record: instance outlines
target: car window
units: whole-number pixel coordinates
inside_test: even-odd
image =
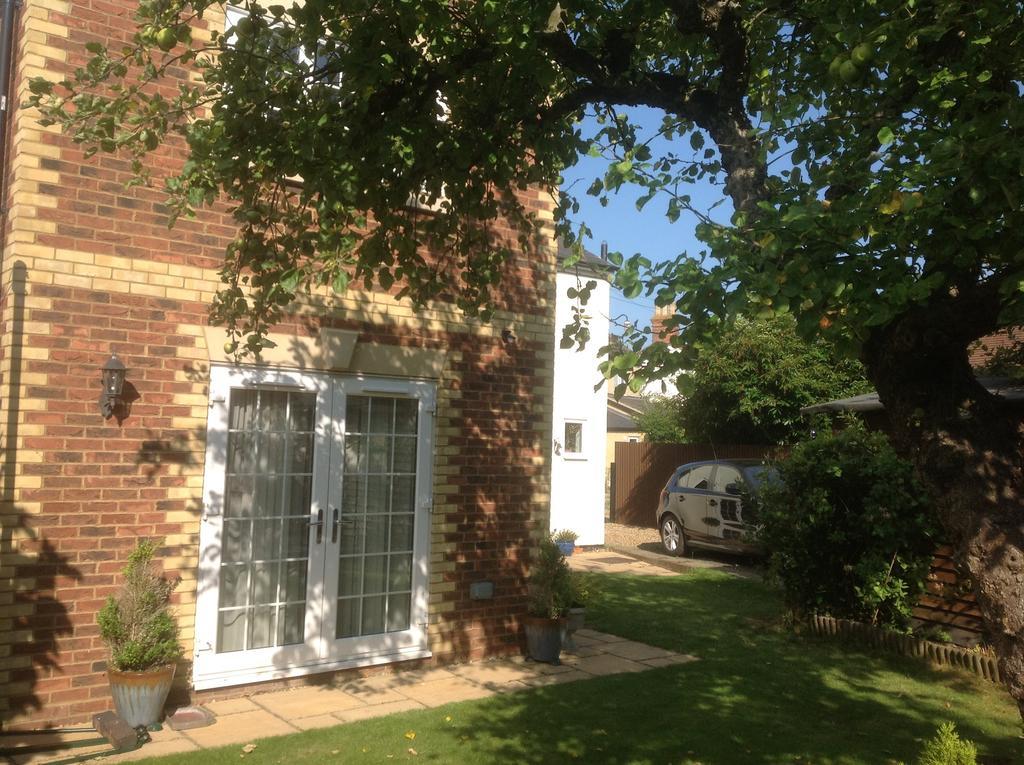
[[[688,486],[688,482],[689,470],[679,475],[675,482],[675,486],[678,488],[685,488]]]
[[[711,485],[712,475],[715,465],[699,465],[688,472],[685,476],[686,483],[681,485],[690,488],[704,490],[708,490]]]
[[[740,484],[743,480],[740,472],[735,467],[724,465],[719,465],[715,478],[714,485],[714,491],[722,493],[726,493],[726,487],[730,484]]]

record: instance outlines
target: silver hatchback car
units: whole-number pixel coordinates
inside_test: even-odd
[[[684,553],[688,545],[731,552],[758,554],[762,550],[750,539],[757,519],[744,516],[741,498],[743,494],[755,494],[764,481],[773,479],[776,471],[759,459],[732,459],[689,463],[676,469],[661,493],[656,517],[664,549],[667,553],[677,556]]]

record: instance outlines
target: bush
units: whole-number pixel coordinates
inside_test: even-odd
[[[972,742],[960,739],[952,722],[946,722],[939,727],[937,735],[926,743],[918,761],[918,765],[976,765],[977,750]]]
[[[153,540],[140,541],[129,557],[123,572],[125,580],[118,597],[109,597],[98,615],[101,636],[110,649],[110,666],[117,671],[142,671],[172,663],[181,657],[182,651],[178,639],[178,627],[169,609],[170,596],[179,582],[166,580],[155,572],[152,561],[157,545]]]
[[[839,356],[830,344],[822,340],[807,343],[798,336],[794,320],[788,315],[759,320],[737,319],[734,324],[723,326],[711,340],[699,348],[691,374],[679,377],[680,388],[689,392],[679,407],[678,424],[692,443],[743,444],[787,444],[807,435],[807,423],[799,409],[811,404],[865,392],[871,389],[859,362]]]
[[[685,443],[687,439],[682,424],[682,415],[683,399],[679,397],[653,396],[645,400],[641,413],[636,417],[637,427],[643,434],[646,441],[652,443]]]
[[[528,589],[529,593],[528,610],[531,615],[546,618],[558,618],[564,616],[572,602],[574,591],[571,571],[562,553],[551,539],[545,537],[540,543],[528,580]]]
[[[797,445],[789,456],[778,465],[780,481],[762,487],[760,539],[770,554],[769,571],[781,583],[789,606],[799,615],[817,612],[906,630],[911,610],[921,593],[936,544],[937,525],[925,493],[913,477],[910,465],[897,457],[883,434],[868,432],[859,421],[851,420],[845,430]]]

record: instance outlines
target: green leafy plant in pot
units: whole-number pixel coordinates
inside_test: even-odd
[[[568,557],[574,553],[575,547],[575,543],[578,538],[578,534],[574,531],[570,529],[555,530],[552,535],[552,540],[563,554]]]
[[[175,663],[182,655],[177,624],[169,608],[170,597],[179,580],[167,580],[154,570],[153,558],[158,546],[154,540],[142,540],[132,552],[123,571],[124,580],[120,593],[108,598],[98,616],[101,637],[109,648],[108,676],[117,714],[134,727],[156,725],[159,721],[175,674]]]
[[[529,599],[528,604],[528,613],[524,621],[529,658],[558,665],[567,622],[566,615],[572,599],[572,574],[563,554],[551,539],[545,537],[540,543],[528,580]]]

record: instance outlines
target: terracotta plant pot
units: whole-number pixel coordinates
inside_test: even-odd
[[[166,666],[144,671],[119,671],[111,669],[107,671],[112,696],[117,714],[133,727],[153,725],[160,722],[163,714],[163,708],[170,690],[175,672],[175,665]]]
[[[524,626],[526,634],[528,656],[535,661],[558,664],[567,623],[566,618],[554,619],[532,616],[526,616],[524,620]]]

